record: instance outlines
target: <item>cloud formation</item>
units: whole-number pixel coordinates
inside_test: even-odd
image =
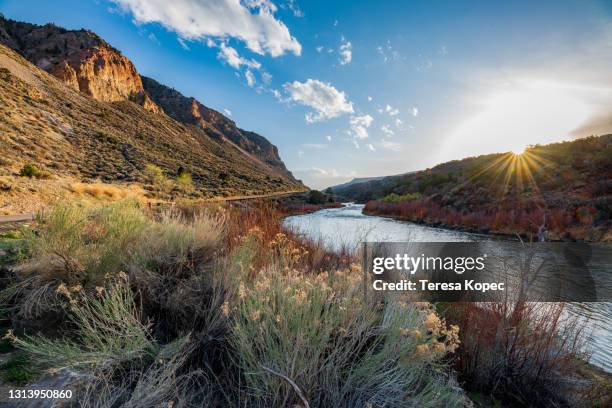
[[[275,17],[276,6],[268,0],[249,0],[243,1],[231,0],[111,0],[124,11],[132,13],[135,23],[159,23],[169,30],[176,32],[182,38],[192,40],[205,40],[209,38],[225,39],[232,38],[244,42],[247,48],[256,53],[276,57],[289,53],[301,55],[301,45],[297,39],[292,36],[287,26]]]
[[[255,85],[256,81],[254,74],[250,71],[252,70],[247,69],[246,73],[245,71],[245,76],[247,83],[249,87],[253,87]]]
[[[224,61],[233,68],[238,69],[242,66],[246,66],[250,68],[258,69],[262,66],[260,63],[254,60],[249,60],[242,57],[238,54],[237,50],[232,47],[228,46],[224,43],[220,43],[220,50],[217,56],[220,60]]]
[[[360,116],[355,116],[351,117],[350,121],[351,131],[353,136],[359,139],[363,139],[368,138],[368,129],[373,122],[373,117],[367,114]]]
[[[399,110],[396,108],[391,107],[388,103],[385,108],[385,112],[386,112],[391,116],[395,116],[399,114]]]
[[[387,135],[389,137],[393,136],[394,134],[394,132],[389,125],[384,125],[381,127],[381,131]]]
[[[340,59],[340,63],[341,65],[345,65],[349,64],[352,60],[352,45],[350,41],[347,41],[343,36],[341,42],[341,43],[339,51]]]
[[[307,123],[313,123],[337,117],[345,113],[353,113],[353,104],[347,98],[344,92],[338,90],[329,83],[326,83],[319,80],[309,79],[302,83],[297,81],[290,83],[285,83],[283,87],[289,95],[289,100],[303,105],[313,109],[313,112],[308,112],[305,116]]]

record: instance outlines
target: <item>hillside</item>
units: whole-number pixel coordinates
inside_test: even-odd
[[[610,240],[612,212],[612,134],[541,146],[532,146],[520,155],[506,154],[492,154],[444,163],[427,170],[334,188],[334,193],[359,202],[367,202],[365,212],[447,227],[508,234],[520,233],[528,237],[536,233],[543,224],[550,239]]]
[[[201,197],[263,193],[303,188],[293,181],[275,174],[267,167],[255,161],[245,159],[244,153],[232,145],[212,139],[198,127],[181,124],[164,114],[151,112],[130,101],[108,103],[98,101],[72,89],[33,65],[6,47],[0,45],[0,144],[2,148],[2,175],[14,179],[4,180],[3,197],[15,193],[21,181],[16,175],[25,164],[33,163],[50,178],[72,177],[76,180],[90,182],[96,180],[110,183],[123,182],[147,184],[146,166],[150,164],[160,167],[166,177],[173,178],[181,168],[192,175],[194,186],[191,196]]]
[[[194,101],[204,114],[199,122],[179,117],[171,108],[168,116],[160,105],[172,107],[156,93],[160,106],[149,95],[142,82],[150,85],[153,81],[147,78],[143,81],[131,61],[94,34],[86,30],[70,31],[52,25],[38,26],[0,18],[0,42],[12,46],[14,50],[0,44],[0,178],[2,206],[24,200],[26,191],[48,189],[50,184],[67,184],[97,182],[126,185],[134,183],[146,190],[144,194],[172,198],[180,196],[209,197],[263,194],[272,192],[305,189],[285,167],[275,146],[261,136],[238,129],[232,121]],[[154,186],[152,178],[176,179],[181,172],[191,176],[193,186]],[[38,179],[19,177],[19,173],[27,163],[36,165]],[[160,174],[151,174],[151,168],[161,170]],[[54,190],[51,195],[61,197]]]
[[[279,156],[278,149],[265,138],[253,132],[246,131],[238,128],[235,122],[218,112],[205,106],[194,98],[185,96],[173,89],[161,84],[150,78],[142,77],[143,88],[156,104],[163,108],[164,112],[176,120],[183,123],[197,126],[213,139],[221,141],[229,140],[255,159],[264,163],[277,173],[291,180],[295,181],[292,174],[288,171]]]

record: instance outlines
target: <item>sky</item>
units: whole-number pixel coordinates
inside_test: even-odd
[[[320,189],[359,177],[384,176],[428,168],[445,161],[494,152],[521,152],[527,145],[548,143],[612,131],[612,2],[608,0],[503,1],[438,1],[192,0],[56,0],[52,1],[0,0],[0,12],[9,18],[41,24],[49,22],[71,29],[86,28],[94,31],[132,60],[139,71],[231,117],[239,127],[259,133],[277,145],[286,166],[309,186]]]

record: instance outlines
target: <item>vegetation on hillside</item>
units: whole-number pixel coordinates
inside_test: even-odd
[[[95,100],[63,85],[57,79],[42,71],[8,48],[0,44],[0,143],[3,149],[0,164],[0,183],[8,188],[1,193],[8,198],[26,181],[20,177],[49,179],[49,185],[59,180],[69,180],[88,183],[99,182],[121,184],[135,183],[166,200],[182,195],[197,198],[258,194],[303,189],[302,185],[275,171],[258,161],[250,159],[232,144],[211,138],[201,129],[194,126],[182,124],[161,113],[153,113],[130,101],[108,103]],[[174,181],[161,195],[159,181],[161,177]],[[152,168],[159,169],[153,181],[150,173]],[[186,175],[179,176],[179,169],[183,169]]]
[[[612,134],[541,146],[531,146],[522,154],[493,154],[444,163],[428,170],[352,185],[342,189],[334,189],[335,193],[362,202],[367,202],[365,212],[449,227],[464,228],[475,231],[534,236],[543,228],[550,239],[610,240],[612,216]]]

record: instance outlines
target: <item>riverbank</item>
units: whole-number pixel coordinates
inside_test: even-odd
[[[422,215],[417,212],[405,212],[398,208],[388,208],[392,206],[384,202],[382,207],[378,201],[371,201],[364,205],[363,213],[367,215],[380,217],[409,222],[430,227],[476,234],[485,235],[502,239],[512,240],[516,240],[520,239],[526,242],[538,242],[538,230],[533,230],[529,231],[521,230],[514,232],[507,230],[500,230],[486,226],[472,226],[457,224],[450,224],[442,221],[438,221]],[[545,235],[546,242],[574,242],[578,241],[587,242],[612,242],[612,232],[609,227],[601,226],[595,227],[583,226],[578,227],[572,227],[562,234],[557,231],[550,231],[546,230]],[[530,225],[535,223],[529,221]]]

